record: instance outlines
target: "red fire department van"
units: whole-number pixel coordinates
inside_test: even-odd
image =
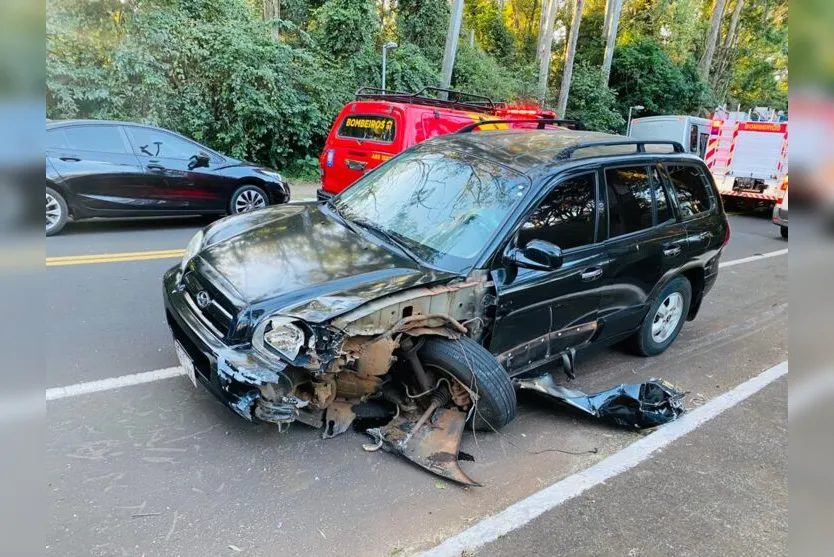
[[[365,173],[397,154],[420,142],[435,136],[455,132],[466,126],[477,122],[501,119],[526,120],[553,119],[556,113],[531,107],[511,106],[493,101],[487,97],[432,87],[427,87],[416,93],[397,92],[371,88],[361,88],[354,99],[345,106],[335,120],[320,158],[321,188],[318,192],[319,199],[324,199],[342,191]],[[512,128],[512,122],[480,125],[479,130]],[[444,92],[448,99],[439,98]]]

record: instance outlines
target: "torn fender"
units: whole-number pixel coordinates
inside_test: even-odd
[[[676,419],[685,412],[682,401],[685,393],[673,385],[661,379],[651,379],[645,383],[631,384],[623,384],[604,391],[589,395],[583,392],[558,385],[550,374],[545,374],[532,378],[517,378],[513,380],[516,389],[540,393],[558,402],[572,407],[608,423],[627,427],[640,428],[655,427]]]

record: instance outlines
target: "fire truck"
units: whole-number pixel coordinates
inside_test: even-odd
[[[788,122],[779,121],[775,115],[769,120],[753,120],[748,113],[717,111],[711,122],[709,138],[704,159],[714,178],[720,193],[726,202],[735,201],[754,206],[774,206],[784,194],[788,173]]]

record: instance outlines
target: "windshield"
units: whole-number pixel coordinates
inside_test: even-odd
[[[480,253],[505,220],[513,207],[529,189],[529,180],[510,169],[456,152],[440,153],[422,149],[402,154],[360,180],[335,199],[335,203],[344,217],[358,223],[365,223],[396,238],[424,262],[443,269],[461,272],[471,267]]]

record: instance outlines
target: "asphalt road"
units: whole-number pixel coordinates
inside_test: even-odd
[[[476,457],[463,465],[469,474],[486,485],[482,488],[464,489],[442,482],[394,456],[361,450],[366,437],[351,431],[333,440],[321,441],[316,431],[300,425],[281,435],[274,428],[243,423],[182,376],[152,383],[48,402],[46,456],[50,516],[46,541],[47,555],[266,555],[307,553],[317,555],[406,555],[425,549],[514,502],[597,461],[640,438],[640,433],[613,429],[526,397],[521,399],[517,419],[500,434],[465,435],[462,448]],[[580,357],[575,388],[590,391],[661,376],[690,392],[687,405],[697,406],[787,358],[787,256],[780,256],[725,268],[696,321],[687,323],[675,344],[659,358],[641,359],[608,348]],[[177,365],[162,307],[160,278],[177,257],[47,267],[47,387],[58,387]],[[68,226],[65,234],[47,239],[47,257],[127,253],[181,249],[205,220],[156,220],[80,223]],[[692,463],[704,454],[717,483],[727,467],[747,465],[753,457],[727,458],[738,445],[694,438],[677,456],[678,464],[671,467],[679,485],[694,486],[704,481]],[[787,243],[765,216],[732,216],[732,239],[721,260],[728,261],[787,248]],[[710,513],[721,496],[731,505],[737,497],[716,483],[684,509],[672,490],[651,499],[665,521],[685,529],[687,513]],[[582,513],[606,512],[610,505],[637,505],[633,490],[642,488],[637,469],[606,487]],[[723,416],[719,432],[736,426],[764,442],[769,424],[751,418],[745,408]],[[777,475],[785,452],[749,449]],[[559,538],[567,554],[596,554],[581,551],[589,533]],[[711,532],[713,549],[732,539],[735,534],[731,528]],[[762,393],[773,408],[785,405],[774,388]],[[568,513],[577,529],[592,529],[594,521]],[[580,452],[597,448],[597,454],[530,453],[554,448]],[[641,545],[641,555],[664,554]],[[748,555],[737,542],[731,555]],[[766,496],[767,484],[751,486]],[[691,536],[677,539],[682,544],[697,542]],[[784,554],[778,547],[766,554]]]

